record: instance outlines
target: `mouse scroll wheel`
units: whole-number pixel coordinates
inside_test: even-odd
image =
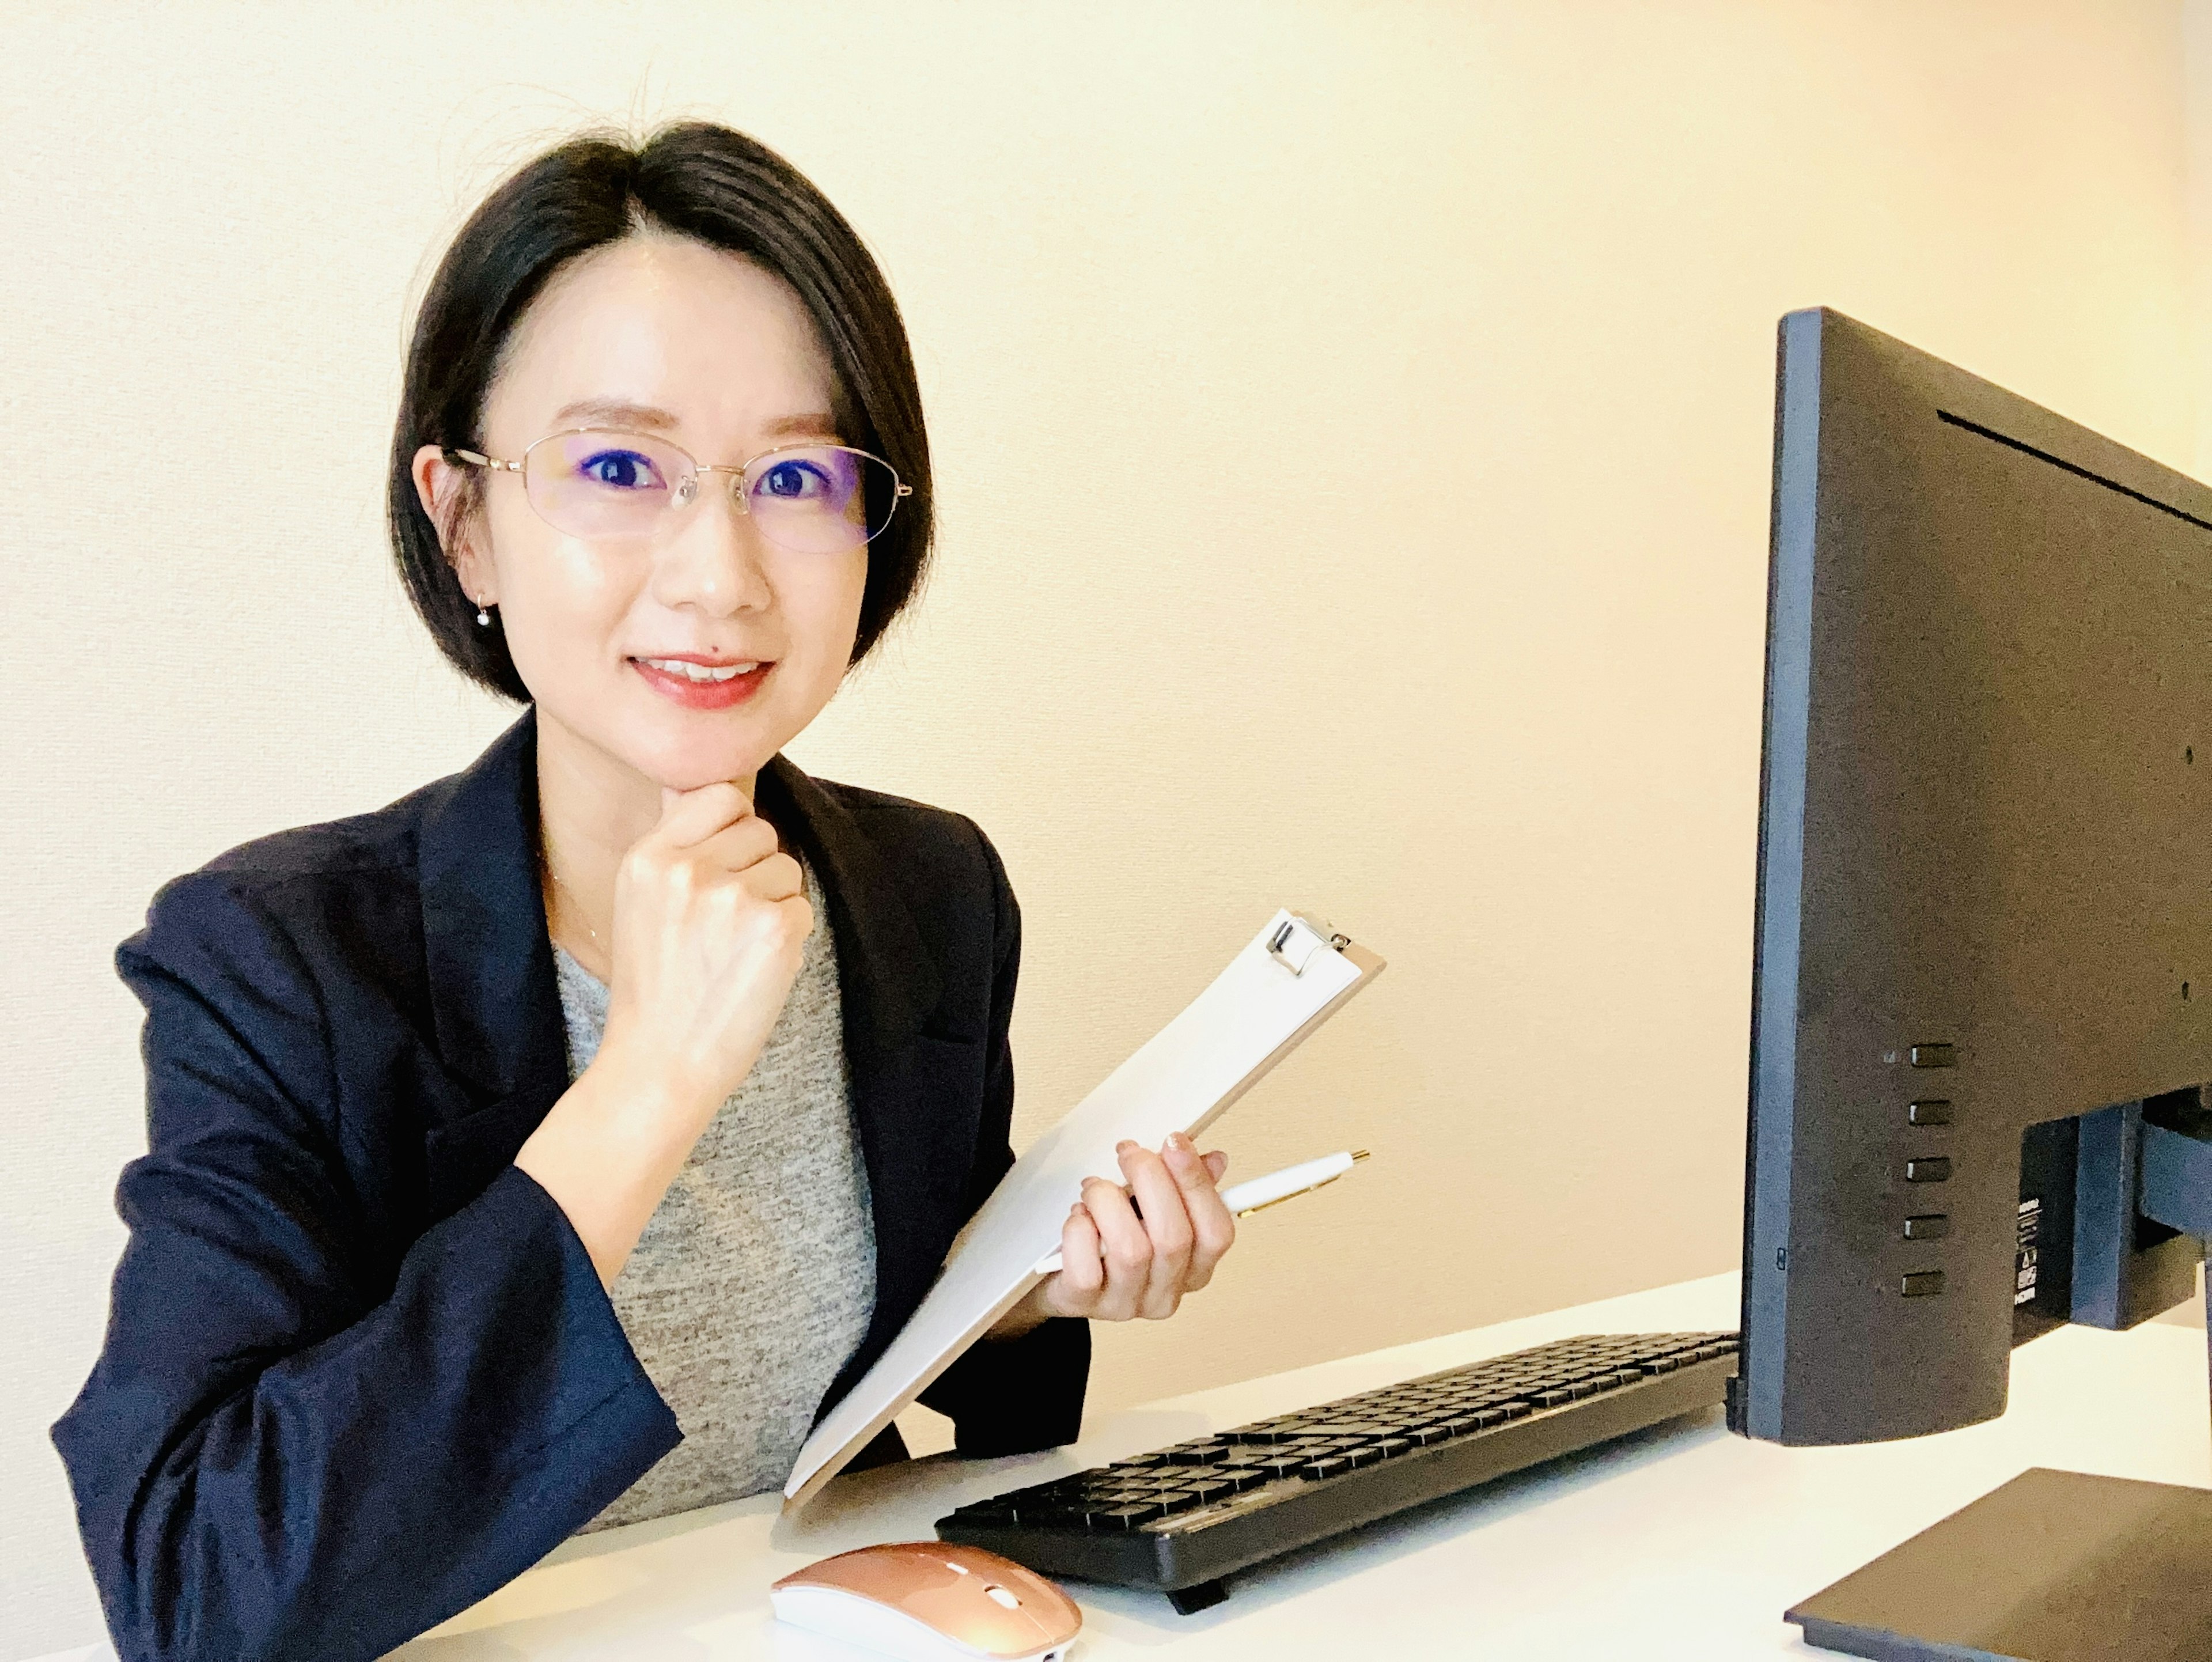
[[[1003,1607],[1011,1610],[1019,1608],[1020,1603],[1018,1598],[1004,1586],[994,1584],[988,1584],[985,1588],[986,1595]]]

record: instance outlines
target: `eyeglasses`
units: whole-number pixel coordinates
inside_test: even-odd
[[[615,429],[586,428],[550,434],[528,446],[519,460],[497,460],[468,449],[447,449],[449,460],[521,474],[528,502],[544,521],[569,535],[592,540],[652,539],[667,533],[701,496],[705,475],[728,473],[734,502],[769,541],[797,552],[830,554],[864,545],[883,531],[900,498],[913,493],[887,461],[848,446],[814,443],[775,447],[737,466],[702,464],[670,440]]]

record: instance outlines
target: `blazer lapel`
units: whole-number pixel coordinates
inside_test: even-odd
[[[474,1099],[466,1111],[445,1117],[426,1131],[430,1205],[434,1216],[446,1216],[489,1185],[568,1087],[566,1039],[543,902],[536,879],[538,827],[535,710],[532,706],[427,807],[418,834],[418,882],[429,998],[441,1060]]]
[[[835,934],[848,1051],[865,1050],[877,1057],[896,1051],[919,1027],[939,1000],[940,982],[936,965],[885,864],[850,813],[781,752],[763,767],[756,782],[756,808],[787,840],[796,841],[820,876]]]

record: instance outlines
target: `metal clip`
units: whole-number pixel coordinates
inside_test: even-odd
[[[1346,937],[1334,935],[1325,938],[1304,919],[1293,916],[1280,923],[1267,941],[1267,951],[1295,976],[1301,976],[1317,953],[1349,943]]]

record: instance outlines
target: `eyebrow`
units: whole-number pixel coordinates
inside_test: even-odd
[[[679,417],[658,407],[621,399],[599,398],[578,400],[562,407],[550,418],[555,429],[572,420],[615,423],[642,429],[666,432],[681,426]],[[771,438],[803,435],[836,435],[837,428],[833,416],[823,411],[779,417],[763,424],[763,431]]]

